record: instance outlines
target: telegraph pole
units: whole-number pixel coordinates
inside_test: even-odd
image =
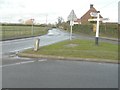
[[[32,23],[32,37],[34,33],[33,23],[34,25],[34,19],[31,19]]]
[[[46,14],[46,24],[47,26],[48,18],[48,14]]]

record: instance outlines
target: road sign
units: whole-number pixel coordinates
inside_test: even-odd
[[[99,18],[99,21],[102,21],[109,20],[109,18]],[[88,19],[88,21],[97,21],[97,18],[93,18],[95,19]]]
[[[102,18],[103,21],[108,20],[110,19],[108,18]]]
[[[73,26],[74,25],[74,21],[70,21],[70,26]]]
[[[74,14],[74,10],[72,10],[69,15],[67,19],[69,20],[67,21],[70,21],[71,30],[70,33],[70,40],[72,40],[72,26],[74,25],[74,21],[78,20],[77,19],[77,17],[75,13]]]
[[[93,17],[97,17],[97,12],[92,12],[89,14]]]
[[[76,21],[77,19],[77,17],[75,13],[74,14],[74,10],[72,10],[69,15],[67,19],[69,20],[67,21]]]

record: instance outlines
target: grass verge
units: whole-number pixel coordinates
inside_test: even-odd
[[[118,45],[116,44],[107,43],[103,42],[100,42],[99,46],[96,46],[94,43],[94,41],[82,40],[78,39],[74,39],[74,40],[69,41],[71,40],[69,40],[61,42],[54,44],[48,46],[40,47],[38,51],[34,52],[36,51],[33,51],[33,49],[30,49],[23,52],[24,53],[38,55],[47,55],[60,57],[73,58],[84,58],[97,59],[101,60],[100,59],[117,60],[118,60]]]
[[[34,26],[33,31],[32,33],[32,27],[31,26],[27,26],[23,25],[25,26],[2,26],[2,32],[1,30],[2,40],[12,39],[21,38],[34,36],[43,35],[47,33],[48,29],[48,27]]]

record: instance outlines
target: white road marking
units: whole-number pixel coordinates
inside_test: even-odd
[[[45,61],[47,61],[47,59],[46,59],[37,60],[40,62]]]
[[[32,61],[28,61],[20,62],[12,64],[4,65],[0,66],[0,68],[5,67],[18,65],[22,64],[26,64],[35,62],[36,60]],[[47,61],[47,59],[40,59],[42,60],[37,60],[40,62]]]
[[[28,61],[24,62],[20,62],[12,64],[4,65],[0,66],[0,68],[3,67],[12,66],[17,65],[30,63],[35,62],[33,61]]]
[[[20,62],[20,64],[23,64],[35,62],[36,61],[27,61],[23,62]]]

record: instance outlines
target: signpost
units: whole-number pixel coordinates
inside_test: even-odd
[[[99,18],[99,21],[110,20],[107,18]],[[88,21],[97,21],[97,19],[95,18],[93,19],[88,19]]]
[[[71,30],[70,33],[70,40],[72,40],[72,26],[74,26],[74,21],[78,20],[77,19],[77,17],[75,13],[74,14],[74,10],[72,10],[68,17],[68,21],[70,21]]]
[[[88,19],[88,21],[97,21],[96,32],[95,40],[95,44],[98,45],[99,35],[99,21],[108,20],[110,19],[106,18],[99,18],[100,16],[100,11],[97,11],[97,13],[93,12],[89,14],[93,17],[98,17],[93,19]]]
[[[97,12],[92,12],[89,14],[93,17],[97,17]]]
[[[96,33],[95,44],[98,45],[99,33],[99,21],[100,11],[98,11],[97,14],[97,22]]]

